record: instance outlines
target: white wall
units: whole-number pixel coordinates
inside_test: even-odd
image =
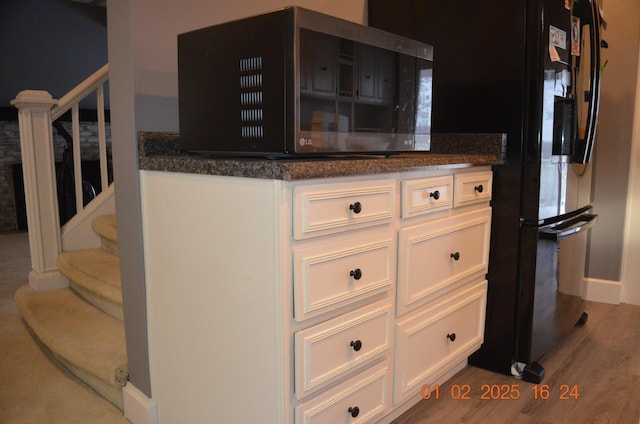
[[[365,17],[365,0],[304,0],[300,1],[282,0],[199,0],[171,1],[137,0],[132,2],[133,41],[136,90],[136,120],[139,130],[178,131],[177,100],[178,94],[177,71],[177,35],[192,30],[277,9],[294,4],[363,24]]]
[[[600,110],[593,166],[593,194],[594,212],[599,215],[599,221],[591,231],[587,276],[587,294],[589,299],[616,303],[620,301],[640,304],[640,299],[628,296],[639,283],[639,277],[626,273],[626,280],[623,274],[624,258],[633,261],[630,255],[633,240],[640,238],[640,227],[633,225],[633,213],[628,202],[628,193],[638,176],[633,174],[632,147],[639,142],[632,143],[634,117],[637,113],[636,100],[636,84],[638,68],[638,51],[640,47],[640,2],[636,0],[604,0],[604,17],[608,24],[603,36],[610,48],[602,50],[602,59],[609,61],[601,78]],[[592,296],[592,291],[598,295]]]
[[[629,173],[630,184],[628,194],[628,202],[626,226],[625,249],[622,277],[623,277],[622,296],[622,302],[640,305],[640,254],[640,209],[640,89],[636,90],[634,125],[633,130],[633,141],[630,158],[630,175]],[[637,80],[636,87],[640,87],[640,65],[637,74]]]

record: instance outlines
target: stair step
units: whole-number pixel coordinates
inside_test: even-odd
[[[23,286],[16,292],[15,300],[25,322],[43,346],[75,375],[119,408],[123,410],[122,388],[126,383],[128,375],[125,339],[123,323],[103,313],[82,300],[68,288],[45,292],[36,292],[29,286]]]
[[[114,215],[101,215],[92,220],[92,230],[101,237],[102,242],[102,246],[104,249],[117,256],[119,254],[118,247],[118,238],[116,216]]]
[[[57,259],[57,268],[71,281],[71,287],[85,300],[111,316],[119,320],[123,319],[121,286],[119,258],[103,249],[84,249],[86,250],[69,251],[60,253]]]

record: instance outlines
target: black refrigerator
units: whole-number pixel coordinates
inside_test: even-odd
[[[598,115],[600,76],[600,47],[606,44],[600,40],[601,18],[596,0],[462,0],[454,2],[439,0],[368,0],[368,25],[434,45],[432,133],[504,133],[507,137],[505,165],[493,167],[493,213],[488,278],[489,283],[484,344],[470,359],[471,364],[494,371],[521,376],[528,381],[539,383],[544,376],[543,357],[575,327],[585,323],[583,294],[587,231],[597,220],[590,201],[590,162]]]

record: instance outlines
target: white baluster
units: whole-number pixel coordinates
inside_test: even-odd
[[[76,214],[79,214],[83,208],[83,194],[82,179],[81,160],[80,137],[79,105],[76,102],[71,109],[72,115],[72,143],[73,159],[74,179]]]
[[[106,135],[104,89],[104,85],[101,85],[97,90],[96,97],[97,95],[98,126],[99,148],[100,167],[101,177],[101,191],[104,192],[107,190],[109,184],[108,179],[108,163],[107,154]]]

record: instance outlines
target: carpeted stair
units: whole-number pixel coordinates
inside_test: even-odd
[[[15,298],[22,317],[36,339],[48,353],[77,377],[119,408],[123,410],[122,388],[126,383],[128,376],[125,339],[122,318],[122,303],[115,215],[97,217],[93,222],[93,230],[102,237],[102,248],[63,252],[59,256],[57,262],[58,268],[70,281],[70,287],[48,292],[36,292],[29,286],[21,287],[16,293]]]

